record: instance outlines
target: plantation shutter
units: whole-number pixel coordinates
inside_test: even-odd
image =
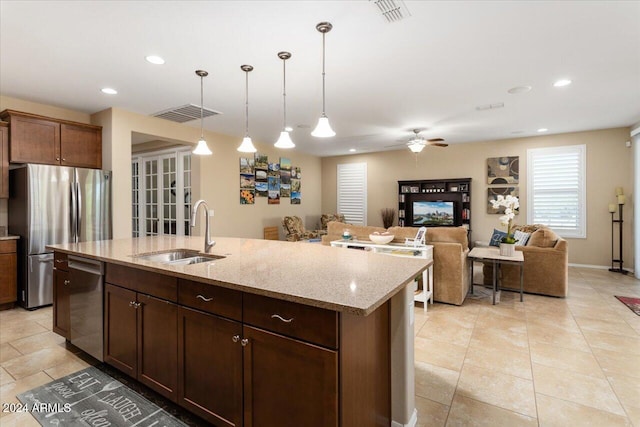
[[[367,213],[367,167],[366,163],[352,163],[348,164],[337,164],[337,209],[339,214],[343,214],[347,223],[362,225],[366,225]]]
[[[527,205],[528,223],[547,225],[562,237],[579,238],[586,238],[586,181],[585,177],[586,163],[586,145],[581,145],[534,149],[527,150],[528,164],[528,194]]]

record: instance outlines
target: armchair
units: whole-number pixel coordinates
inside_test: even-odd
[[[296,216],[285,216],[282,222],[283,228],[286,236],[286,240],[294,242],[297,241],[318,238],[318,233],[314,231],[308,231],[305,229],[301,218]]]

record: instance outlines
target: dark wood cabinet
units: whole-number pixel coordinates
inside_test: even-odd
[[[9,161],[13,163],[33,163],[82,167],[98,169],[102,167],[102,127],[50,118],[28,113],[9,110],[5,110],[0,114],[0,118],[9,122]]]
[[[0,199],[9,199],[9,139],[8,123],[6,122],[0,122]]]
[[[0,242],[0,308],[12,308],[17,300],[17,265],[16,240],[4,240]]]
[[[242,326],[239,322],[180,306],[178,328],[178,378],[179,382],[178,393],[178,403],[213,424],[221,426],[242,426],[242,377]]]
[[[136,292],[106,283],[105,287],[104,298],[104,358],[106,362],[132,377],[137,378],[137,312],[135,308]]]
[[[247,339],[244,350],[244,427],[281,426],[338,426],[338,352],[304,342],[248,326],[243,327],[243,339]]]
[[[70,297],[69,288],[69,272],[55,268],[54,267],[53,276],[53,332],[54,332],[62,336],[68,340],[70,339]]]

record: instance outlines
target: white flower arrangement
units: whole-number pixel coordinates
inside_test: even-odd
[[[496,199],[490,201],[494,209],[498,209],[501,207],[505,207],[505,214],[499,218],[501,224],[507,227],[507,235],[501,239],[503,243],[514,243],[517,241],[513,235],[513,228],[517,225],[512,222],[515,216],[515,210],[519,209],[519,201],[517,197],[509,195],[506,196],[498,195]]]

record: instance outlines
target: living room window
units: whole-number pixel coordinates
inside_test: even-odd
[[[361,225],[366,225],[367,217],[367,163],[352,163],[348,164],[337,164],[337,210],[339,214],[343,214],[347,223]]]
[[[527,223],[532,224],[544,224],[550,227],[559,235],[566,238],[586,238],[586,181],[585,177],[586,163],[586,145],[574,145],[558,147],[534,149],[527,150],[528,172]]]

